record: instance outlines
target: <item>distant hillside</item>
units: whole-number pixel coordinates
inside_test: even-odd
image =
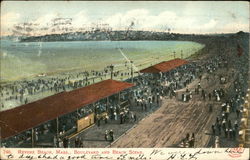
[[[92,40],[96,41],[107,40],[117,41],[122,40],[176,40],[181,35],[177,34],[171,34],[164,32],[159,32],[139,31],[117,31],[105,32],[98,31],[94,32],[77,32],[73,33],[55,34],[47,35],[43,36],[39,36],[22,38],[20,42],[27,42],[48,41],[90,41]]]
[[[212,36],[226,37],[234,35],[235,34],[217,34],[205,35],[183,34],[173,33],[161,32],[139,31],[113,31],[105,32],[99,31],[95,31],[93,32],[76,32],[72,33],[54,34],[40,36],[24,37],[20,38],[21,43],[22,42],[40,42],[61,41],[98,41],[109,40],[113,41],[126,40],[188,40],[195,41],[200,38],[208,38]],[[243,32],[239,32],[236,34],[246,34]]]

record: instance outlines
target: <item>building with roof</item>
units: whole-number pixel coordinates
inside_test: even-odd
[[[97,115],[107,111],[108,109],[109,97],[116,95],[118,99],[118,105],[122,104],[121,100],[120,93],[125,90],[134,86],[132,83],[122,82],[114,80],[109,79],[81,88],[72,91],[59,93],[34,102],[29,103],[12,109],[0,112],[0,116],[1,140],[7,140],[20,134],[27,131],[29,136],[22,136],[27,138],[26,140],[32,137],[32,148],[35,142],[34,137],[36,130],[33,129],[46,123],[50,123],[51,128],[55,128],[56,137],[60,137],[59,132],[62,132],[65,136],[70,134],[65,134],[65,128],[67,123],[63,121],[67,120],[65,119],[60,121],[65,115],[67,119],[72,118],[73,124],[75,127],[73,132],[78,132],[86,128],[95,123]],[[103,112],[100,111],[97,106],[93,105],[94,103],[98,103],[98,101],[107,101]],[[64,130],[63,131],[59,130],[61,125]],[[41,129],[42,131],[46,130],[46,126]],[[87,107],[89,110],[85,111]],[[81,110],[84,113],[80,113]],[[68,117],[66,116],[71,115]]]
[[[144,69],[140,70],[141,73],[160,73],[160,72],[164,73],[172,70],[183,65],[187,64],[188,62],[188,61],[178,58],[175,59],[167,61],[164,61],[155,65],[149,67]]]

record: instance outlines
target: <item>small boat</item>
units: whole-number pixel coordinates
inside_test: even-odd
[[[39,73],[38,77],[43,77],[47,75],[44,73],[40,74]]]

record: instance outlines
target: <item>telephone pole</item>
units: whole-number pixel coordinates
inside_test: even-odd
[[[133,61],[132,60],[130,61],[131,65],[131,78],[133,84]]]
[[[111,79],[113,79],[113,72],[114,66],[112,64],[108,67],[110,67],[111,73]]]

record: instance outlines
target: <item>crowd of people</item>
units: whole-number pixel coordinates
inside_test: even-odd
[[[1,85],[0,93],[1,97],[1,110],[11,109],[11,108],[32,102],[33,101],[42,98],[45,96],[49,96],[60,92],[67,91],[86,86],[96,82],[101,81],[105,79],[110,78],[111,70],[109,65],[102,70],[95,70],[85,71],[73,73],[63,73],[58,75],[54,75],[43,77],[35,77],[30,80],[23,80],[2,84]],[[118,77],[122,79],[125,79],[131,75],[130,69],[126,70],[120,70],[112,71],[112,75],[114,78]],[[128,69],[127,62],[126,61],[123,66]]]
[[[247,88],[247,80],[248,78],[245,70],[239,66],[238,70],[235,76],[235,78],[233,82],[230,86],[228,93],[227,91],[227,96],[223,100],[225,103],[222,104],[221,108],[221,112],[219,113],[215,123],[211,126],[212,134],[219,137],[220,141],[227,141],[231,142],[227,145],[233,146],[238,144],[239,129],[240,124],[243,111],[243,105],[245,102],[244,97],[246,96]],[[225,145],[224,147],[226,146],[225,142],[222,146]],[[230,74],[234,74],[236,73],[232,73]]]
[[[206,89],[202,86],[201,81],[205,81],[210,82],[212,78],[216,77],[215,72],[219,69],[228,67],[231,60],[222,55],[213,55],[206,59],[199,61],[194,61],[165,73],[153,74],[144,74],[134,77],[133,81],[136,85],[133,89],[122,94],[119,103],[117,95],[112,96],[107,100],[102,100],[92,105],[86,106],[74,112],[59,118],[59,134],[62,138],[54,140],[55,147],[69,147],[69,141],[62,136],[69,130],[76,130],[77,119],[78,120],[92,113],[95,113],[95,122],[99,128],[102,123],[107,124],[111,121],[118,121],[122,124],[127,123],[135,123],[138,119],[136,113],[131,111],[129,107],[134,106],[141,109],[142,113],[150,110],[154,107],[160,107],[163,97],[176,98],[181,97],[181,101],[186,102],[192,99],[194,95],[198,95],[202,101],[219,101],[224,102],[221,107],[221,111],[218,116],[215,122],[211,127],[211,131],[212,135],[217,136],[221,139],[223,138],[235,140],[238,134],[239,128],[239,122],[243,108],[242,105],[244,102],[243,97],[245,96],[247,87],[247,70],[240,61],[235,62],[233,67],[236,68],[236,72],[228,76],[235,80],[230,87],[230,91],[225,91],[223,86],[210,90]],[[95,77],[104,78],[109,75],[109,67],[105,67],[103,71],[99,71],[81,72],[75,75],[68,75],[63,77],[49,78],[44,79],[40,78],[30,81],[26,80],[21,82],[17,82],[3,86],[0,93],[4,99],[5,102],[14,99],[23,103],[29,103],[28,96],[48,91],[56,93],[63,91],[70,90],[85,86],[95,82]],[[35,140],[39,141],[39,135],[45,135],[50,132],[54,134],[57,133],[54,120],[40,126],[35,129]],[[6,145],[11,146],[16,142],[25,141],[29,141],[32,134],[30,130],[11,138]],[[193,132],[191,137],[189,133],[181,142],[180,147],[195,147],[195,137]],[[104,137],[105,141],[114,141],[114,130],[105,130]],[[127,76],[132,73],[128,71],[115,71],[112,76]],[[196,79],[200,80],[198,84],[194,89],[194,92],[186,86]],[[75,147],[82,147],[82,140],[79,136],[75,141]],[[217,76],[217,80],[222,84],[229,80],[222,76]],[[185,88],[187,90],[179,96],[177,90]],[[213,113],[213,105],[209,104],[209,111]],[[203,77],[204,74],[208,74],[205,80]],[[218,53],[225,51],[219,49]],[[3,109],[5,103],[1,103]],[[127,80],[132,81],[132,79]]]
[[[185,138],[183,139],[182,140],[179,146],[179,147],[184,148],[193,148],[195,144],[195,136],[193,132],[191,136],[189,133],[187,133]]]
[[[142,109],[140,110],[145,112],[149,110],[153,107],[160,106],[161,102],[164,97],[171,97],[169,98],[177,97],[176,91],[185,87],[203,73],[206,72],[210,72],[210,68],[214,71],[219,67],[220,57],[214,57],[210,60],[207,60],[206,64],[193,62],[177,68],[167,73],[162,73],[154,75],[152,74],[146,74],[135,77],[133,81],[137,85],[133,89],[127,96],[129,106],[133,105],[134,106]],[[121,112],[117,112],[117,105],[109,105],[109,115],[106,115],[103,120],[106,124],[107,119],[115,120],[119,119],[121,124],[128,122],[136,122],[136,114],[130,111],[129,107],[122,110],[118,110]],[[205,94],[205,90],[200,85],[197,90],[201,94],[201,98],[205,99],[204,97],[208,96],[210,100],[214,97],[215,100],[217,96],[223,96],[223,89],[216,90],[215,89],[213,93]],[[194,147],[194,135],[188,139],[189,147]],[[110,136],[108,131],[105,131],[104,136],[105,140],[108,140]],[[187,88],[186,93],[190,94],[192,99],[192,94]],[[97,125],[100,126],[100,121],[97,120]]]

